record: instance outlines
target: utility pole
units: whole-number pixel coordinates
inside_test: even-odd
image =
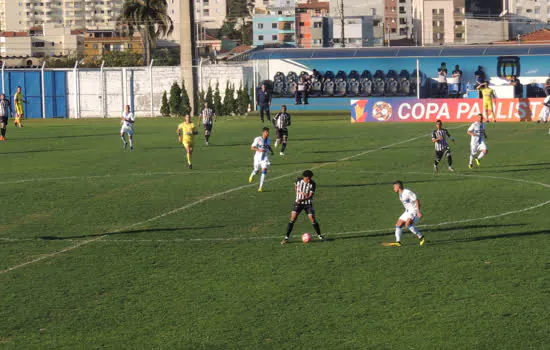
[[[194,7],[194,2],[190,0],[177,0],[180,1],[181,17],[182,18],[180,26],[181,48],[181,76],[184,80],[186,89],[188,93],[192,110],[195,111],[195,89],[197,81],[196,76],[193,71],[195,51],[195,40],[186,40],[183,38],[196,38],[195,28]]]
[[[340,13],[341,31],[341,43],[342,47],[345,47],[345,32],[344,28],[345,24],[344,11],[344,0],[340,0]]]

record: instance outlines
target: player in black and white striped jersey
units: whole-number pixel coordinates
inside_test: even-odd
[[[215,112],[210,108],[209,107],[207,102],[204,103],[204,108],[201,112],[199,116],[199,123],[201,120],[205,131],[205,144],[209,146],[209,140],[212,130],[213,124],[213,120],[216,116]]]
[[[447,158],[449,171],[454,172],[454,170],[452,167],[452,156],[449,144],[447,138],[451,140],[456,143],[455,139],[452,137],[447,129],[442,128],[442,124],[441,120],[436,120],[436,129],[432,133],[432,142],[435,146],[436,157],[434,163],[434,172],[438,172],[438,164],[445,155]]]
[[[281,156],[283,156],[287,145],[288,135],[288,128],[291,124],[291,118],[287,111],[287,105],[282,105],[281,112],[277,113],[277,114],[273,119],[273,124],[276,130],[276,135],[277,137],[275,143],[275,149],[278,145],[281,142],[282,146],[280,153]]]
[[[310,170],[303,171],[303,177],[297,179],[295,183],[296,199],[287,228],[286,234],[281,244],[285,244],[288,243],[290,235],[293,229],[294,224],[299,214],[304,210],[305,210],[320,240],[325,241],[325,238],[321,235],[320,227],[315,217],[315,212],[313,206],[313,199],[316,189],[316,184],[312,179],[314,173]]]

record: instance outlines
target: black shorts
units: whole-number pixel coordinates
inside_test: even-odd
[[[203,124],[205,131],[211,131],[213,126],[213,124]]]
[[[294,207],[292,211],[297,213],[295,214],[299,215],[304,209],[308,215],[316,216],[315,215],[315,211],[312,204],[307,204],[295,203]]]
[[[445,150],[441,151],[436,151],[436,161],[438,161],[439,162],[445,155],[450,156],[451,156],[451,151],[449,147],[448,146]]]
[[[288,129],[282,129],[276,128],[276,133],[277,139],[282,139],[284,135],[285,136],[288,138]]]
[[[8,116],[3,116],[5,117],[0,117],[0,123],[2,123],[6,125],[8,124]]]

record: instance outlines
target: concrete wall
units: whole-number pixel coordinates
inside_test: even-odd
[[[209,65],[203,65],[201,74],[199,77],[199,88],[206,92],[210,83],[214,90],[216,83],[219,82],[220,93],[223,99],[227,82],[229,82],[234,85],[237,90],[240,84],[244,86],[248,83],[249,90],[253,86],[254,78],[252,63],[243,62],[241,63]]]
[[[149,69],[139,68],[111,68],[103,70],[103,78],[100,70],[96,69],[77,70],[76,74],[71,69],[67,74],[67,85],[68,113],[70,118],[114,117],[119,118],[125,104],[131,105],[136,115],[140,117],[160,116],[161,99],[164,91],[169,91],[172,84],[176,79],[181,85],[181,67],[153,67],[151,80]],[[153,109],[151,114],[151,95],[153,103]]]
[[[68,114],[70,118],[119,118],[125,104],[129,104],[136,115],[142,117],[160,116],[161,99],[165,90],[169,96],[171,86],[176,79],[181,84],[181,67],[153,67],[151,80],[149,69],[139,67],[135,68],[106,68],[103,72],[103,78],[100,69],[87,69],[77,70],[76,74],[72,69],[67,72],[67,96]],[[223,98],[227,81],[237,88],[248,83],[248,88],[252,87],[254,82],[253,67],[247,62],[231,64],[204,65],[198,78],[201,88],[206,91],[210,82],[213,89],[218,81],[220,92]],[[153,109],[151,114],[151,95],[153,104]]]

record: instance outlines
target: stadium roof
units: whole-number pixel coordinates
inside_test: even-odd
[[[521,45],[492,45],[458,46],[420,47],[394,47],[346,48],[292,49],[268,49],[258,50],[251,54],[249,59],[253,60],[270,59],[316,59],[339,58],[372,58],[395,57],[448,57],[471,56],[489,56],[544,55],[550,55],[550,45],[523,44]]]

